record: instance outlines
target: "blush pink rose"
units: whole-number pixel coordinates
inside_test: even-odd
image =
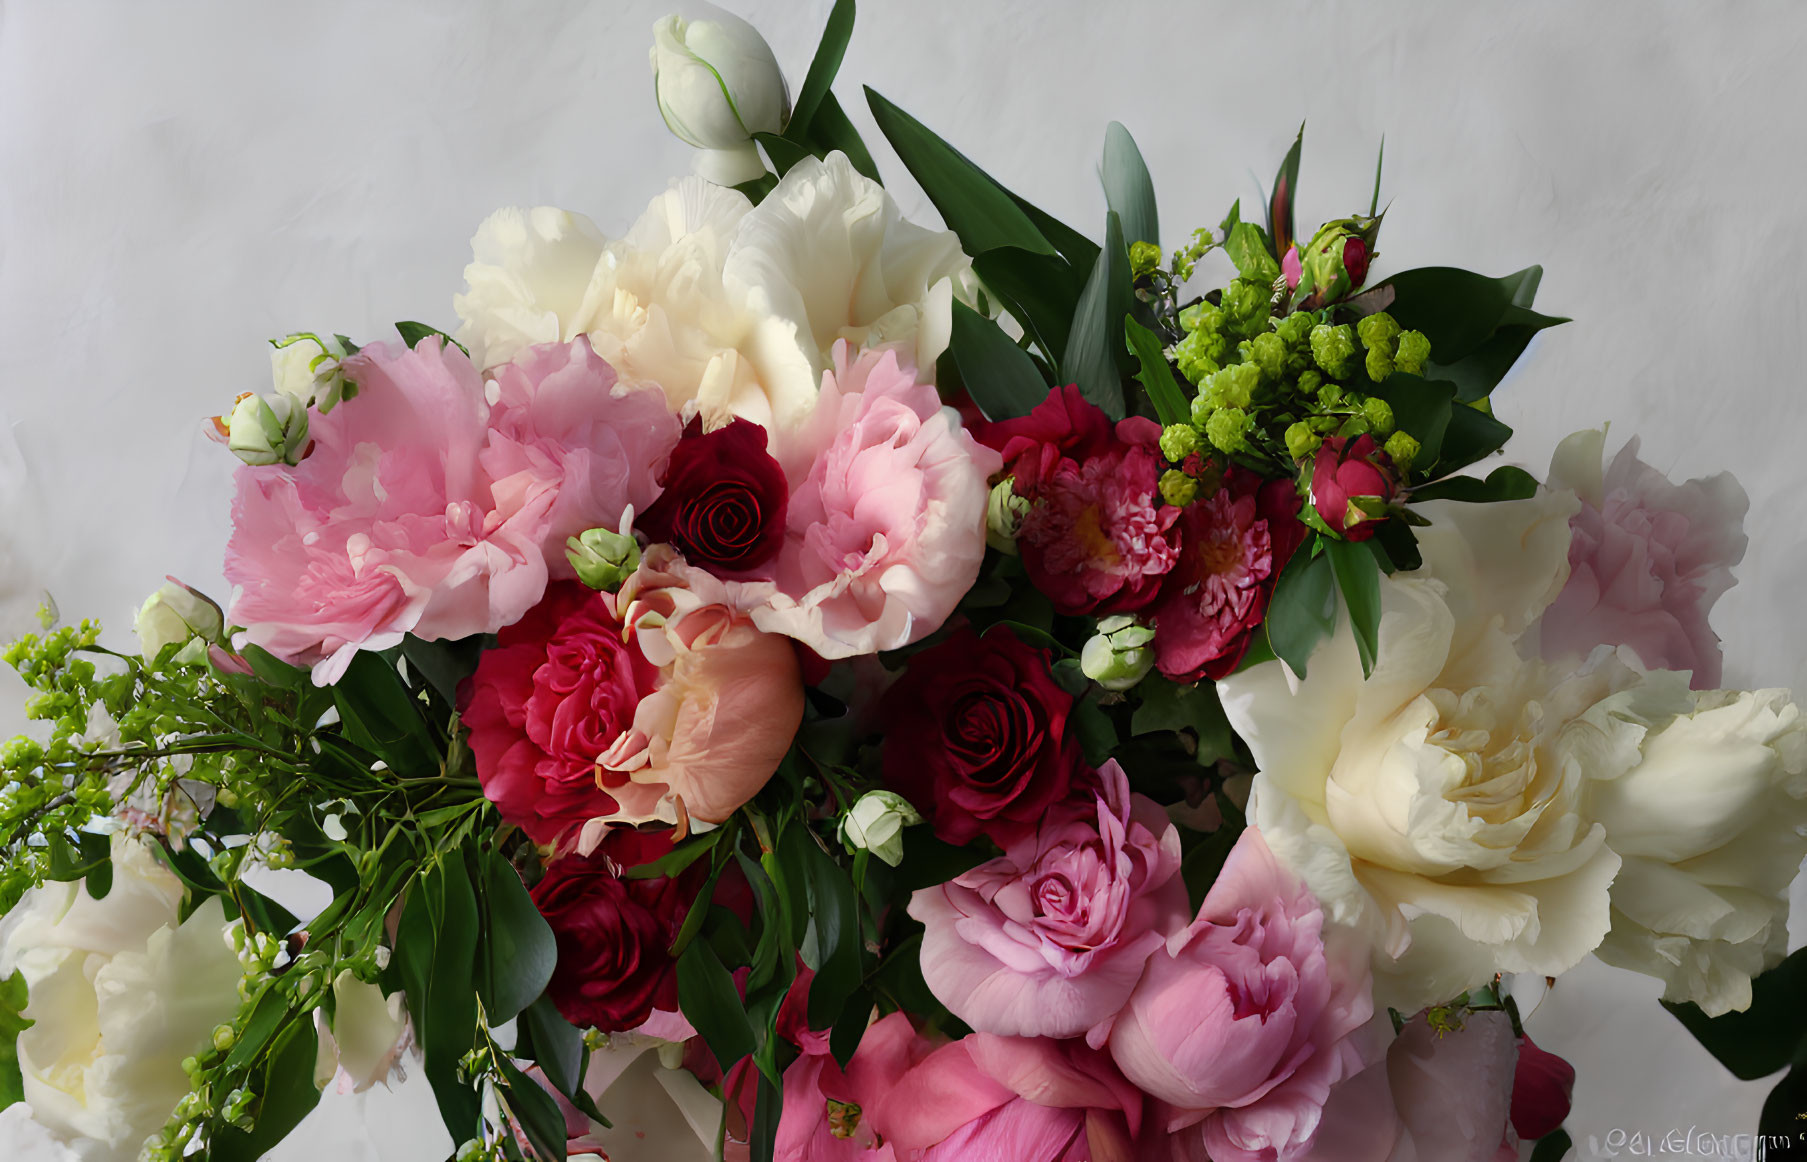
[[[888,349],[857,352],[841,340],[811,415],[796,429],[774,438],[772,450],[791,485],[785,542],[762,580],[735,585],[736,601],[762,630],[790,635],[829,660],[901,647],[938,629],[975,581],[984,554],[989,476],[1000,467],[999,455],[975,442],[952,409],[943,408],[934,387],[918,382],[914,369]]]
[[[1730,569],[1742,559],[1748,543],[1742,524],[1750,502],[1736,480],[1728,473],[1676,484],[1637,457],[1638,440],[1630,440],[1603,472],[1604,430],[1578,432],[1564,440],[1553,458],[1548,484],[1577,491],[1583,505],[1571,520],[1570,578],[1543,618],[1540,641],[1545,656],[1585,655],[1598,645],[1629,646],[1647,668],[1691,672],[1693,689],[1715,689],[1721,681],[1722,652],[1708,616],[1716,600],[1735,583]]]
[[[717,824],[757,793],[778,767],[801,723],[804,705],[803,681],[795,648],[787,638],[763,632],[727,604],[723,583],[689,566],[668,546],[651,546],[639,569],[615,595],[625,624],[635,631],[639,651],[659,672],[653,690],[639,701],[630,727],[598,758],[603,788],[619,806],[587,824],[580,844],[587,850],[611,824],[694,819]]]
[[[613,373],[582,345],[526,351],[520,369],[499,369],[493,406],[478,372],[461,351],[428,337],[412,349],[375,343],[344,362],[345,373],[360,389],[356,398],[312,421],[313,451],[299,464],[239,468],[225,571],[237,592],[231,618],[245,627],[244,640],[313,670],[320,685],[338,680],[358,649],[388,649],[410,633],[427,640],[499,631],[538,602],[553,571],[563,574],[562,543],[571,530],[617,523],[625,506],[655,487],[651,482],[678,431],[654,390],[633,398],[612,396]]]
[[[1411,1020],[1372,1065],[1331,1089],[1314,1142],[1298,1159],[1303,1162],[1508,1162],[1518,1159],[1518,1140],[1510,1121],[1517,1051],[1509,1018],[1502,1012],[1467,1013],[1461,1030],[1437,1033],[1421,1015]],[[1374,1026],[1387,1025],[1382,1036],[1393,1035],[1385,1017],[1376,1019]]]
[[[975,1030],[1009,1036],[1075,1037],[1096,1029],[1116,1014],[1141,978],[1144,964],[1185,921],[1189,910],[1184,886],[1177,875],[1181,855],[1178,833],[1159,805],[1131,792],[1121,769],[1111,760],[1067,802],[1053,806],[1035,830],[1010,844],[1004,854],[944,884],[915,892],[908,912],[925,925],[921,956],[925,981],[937,998]]]
[[[1298,880],[1281,867],[1253,827],[1239,838],[1192,924],[1170,938],[1165,949],[1154,955],[1110,1033],[1110,1052],[1126,1077],[1166,1107],[1164,1128],[1173,1134],[1176,1157],[1203,1162],[1282,1162],[1300,1156],[1313,1139],[1331,1086],[1361,1070],[1361,1054],[1351,1037],[1373,1014],[1367,951],[1338,940],[1327,949],[1320,906]]]

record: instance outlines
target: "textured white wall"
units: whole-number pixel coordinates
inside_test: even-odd
[[[1094,172],[1105,123],[1121,119],[1138,137],[1156,181],[1169,246],[1266,182],[1301,120],[1309,122],[1299,205],[1305,223],[1366,207],[1377,141],[1386,133],[1388,218],[1376,273],[1439,262],[1495,273],[1545,263],[1539,307],[1577,320],[1541,338],[1496,398],[1498,415],[1519,428],[1512,457],[1540,471],[1563,433],[1612,419],[1616,435],[1643,434],[1645,458],[1681,477],[1735,467],[1753,499],[1744,579],[1718,610],[1730,685],[1793,685],[1807,669],[1807,627],[1795,605],[1807,552],[1794,502],[1805,485],[1800,187],[1807,141],[1798,66],[1807,8],[1778,4],[1102,4],[1068,0],[876,0],[865,6],[837,88],[908,213],[934,213],[883,147],[859,96],[862,81],[895,99],[1025,196],[1096,234],[1104,211]],[[316,327],[368,337],[407,317],[448,326],[471,229],[502,203],[557,203],[619,232],[689,159],[655,114],[645,49],[664,0],[202,2],[169,0],[0,0],[0,631],[23,629],[42,589],[69,615],[106,618],[113,643],[128,646],[131,607],[167,573],[218,592],[232,459],[199,435],[199,419],[266,381],[266,337]],[[1531,1029],[1581,1070],[1574,1126],[1584,1159],[1612,1131],[1751,1130],[1766,1087],[1733,1083],[1655,1005],[1656,985],[1593,964],[1563,980]],[[300,1157],[440,1159],[446,1142],[418,1082],[393,1099],[329,1101]],[[796,85],[807,64],[829,0],[747,0],[738,8],[765,31]],[[19,684],[0,677],[0,730],[20,724]],[[0,1155],[33,1154],[0,1123]]]

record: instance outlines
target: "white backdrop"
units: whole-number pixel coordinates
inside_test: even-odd
[[[1437,262],[1496,274],[1544,262],[1539,308],[1577,320],[1540,338],[1495,399],[1498,414],[1518,428],[1513,457],[1540,472],[1562,434],[1613,419],[1615,438],[1642,433],[1645,458],[1680,478],[1735,466],[1752,499],[1744,578],[1717,610],[1729,685],[1807,685],[1807,626],[1795,606],[1807,548],[1793,504],[1807,484],[1801,441],[1807,129],[1799,67],[1807,7],[1685,4],[1106,4],[1067,0],[873,0],[865,6],[837,88],[907,213],[933,221],[934,211],[883,147],[858,92],[861,81],[890,96],[1044,209],[1098,234],[1104,209],[1094,172],[1106,122],[1128,124],[1150,161],[1169,247],[1268,180],[1301,120],[1307,121],[1300,222],[1366,209],[1377,142],[1386,134],[1388,216],[1375,274]],[[49,590],[67,615],[106,618],[112,643],[129,648],[131,608],[168,573],[218,593],[233,458],[200,436],[200,419],[267,383],[267,338],[302,328],[374,337],[399,318],[447,326],[474,225],[499,204],[560,204],[618,233],[690,158],[657,118],[646,53],[663,0],[176,2],[169,0],[0,0],[0,631],[26,629],[40,592]],[[1580,1069],[1574,1128],[1583,1158],[1607,1157],[1610,1132],[1750,1131],[1768,1086],[1732,1081],[1654,1003],[1656,984],[1591,963],[1564,979],[1530,1024],[1534,1035]],[[442,1159],[448,1144],[419,1082],[373,1099],[329,1099],[290,1158]],[[830,0],[742,0],[798,85]],[[20,725],[20,683],[0,676],[0,730]],[[35,1153],[0,1122],[0,1157]]]

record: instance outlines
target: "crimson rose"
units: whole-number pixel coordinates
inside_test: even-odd
[[[1371,537],[1384,517],[1371,514],[1351,503],[1358,499],[1369,499],[1383,503],[1393,500],[1397,491],[1397,478],[1391,458],[1377,446],[1372,436],[1364,434],[1358,438],[1335,437],[1325,440],[1316,454],[1310,488],[1312,503],[1325,523],[1351,541],[1364,541]]]
[[[1080,760],[1077,737],[1066,728],[1074,699],[1051,677],[1049,652],[1025,644],[1005,627],[994,628],[982,638],[964,626],[940,644],[913,657],[902,677],[888,689],[880,708],[885,733],[884,772],[886,782],[904,796],[932,823],[935,833],[949,843],[964,844],[983,832],[1002,844],[1030,829],[1052,803],[1065,796]]]
[[[640,699],[651,690],[659,673],[624,636],[608,597],[574,582],[554,582],[536,607],[498,634],[498,647],[486,651],[461,692],[462,716],[485,795],[496,804],[504,821],[517,825],[537,844],[554,844],[591,818],[615,811],[617,802],[597,785],[596,760],[631,725]]]
[[[593,854],[556,859],[530,894],[554,933],[558,959],[546,991],[561,1014],[574,1025],[610,1032],[628,1030],[643,1024],[655,1009],[678,1010],[675,962],[668,951],[697,893],[696,877],[621,879],[618,871],[656,858],[671,848],[671,830],[647,835],[626,829],[612,831]]]
[[[672,453],[663,482],[663,493],[636,522],[651,541],[673,544],[692,563],[733,574],[753,569],[773,558],[783,541],[790,488],[781,467],[767,452],[765,428],[739,417],[723,427],[704,434],[699,417],[691,421]]]

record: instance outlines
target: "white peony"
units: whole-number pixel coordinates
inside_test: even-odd
[[[28,893],[7,918],[7,933],[0,947],[0,975],[22,972],[30,993],[24,1015],[36,1023],[20,1035],[17,1046],[25,1097],[36,1120],[70,1143],[84,1162],[123,1162],[136,1157],[145,1138],[158,1130],[190,1087],[179,1063],[206,1045],[212,1029],[235,1014],[240,965],[223,938],[225,923],[219,899],[208,899],[185,923],[177,921],[183,886],[141,840],[113,836],[113,886],[104,900],[92,900],[81,883],[47,884]]]
[[[591,1056],[584,1077],[583,1087],[612,1125],[606,1128],[589,1120],[569,1106],[561,1096],[557,1098],[566,1115],[572,1158],[581,1157],[580,1150],[592,1151],[610,1162],[710,1162],[723,1135],[724,1105],[688,1071],[678,1067],[683,1045],[640,1032],[615,1033]],[[695,1034],[679,1018],[672,1035]],[[671,1020],[667,1014],[654,1017],[656,1022]]]
[[[511,360],[525,347],[586,336],[627,385],[657,385],[677,412],[700,415],[711,429],[743,416],[775,432],[793,427],[810,414],[836,340],[847,337],[860,347],[891,343],[931,381],[935,360],[949,341],[954,282],[968,276],[970,266],[953,235],[905,223],[891,197],[836,154],[799,162],[757,208],[739,192],[687,177],[656,198],[625,237],[611,242],[583,217],[551,208],[498,210],[473,238],[474,261],[465,270],[467,289],[454,302],[462,324],[457,336],[484,369]]]
[[[1694,1001],[1710,1016],[1749,1007],[1752,977],[1779,962],[1787,951],[1788,889],[1807,854],[1807,727],[1786,691],[1712,691],[1690,694],[1691,707],[1656,728],[1643,744],[1644,761],[1633,770],[1591,786],[1589,809],[1624,862],[1612,886],[1612,930],[1597,952],[1603,961],[1663,979],[1667,1001]]]

